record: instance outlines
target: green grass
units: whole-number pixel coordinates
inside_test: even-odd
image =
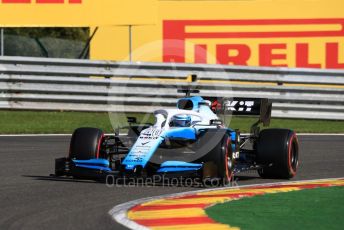
[[[323,120],[293,119],[288,119],[272,118],[269,128],[286,128],[291,129],[299,133],[344,133],[344,121]],[[231,122],[230,127],[233,128],[237,128],[245,132],[249,132],[251,124],[255,122],[258,118],[252,118],[234,117]]]
[[[114,127],[125,124],[126,116],[138,116],[138,120],[147,119],[148,122],[153,122],[153,117],[146,114],[136,114],[130,113],[125,115],[117,113],[112,115],[112,122],[110,122],[109,113],[103,113],[71,112],[53,112],[31,111],[12,111],[2,110],[0,113],[0,134],[49,133],[72,133],[75,128],[88,126],[100,128],[107,132],[113,132],[112,123],[114,123]],[[324,133],[344,133],[344,122],[340,121],[308,120],[292,119],[272,119],[270,127],[287,128],[293,129],[297,132]],[[230,127],[239,129],[243,132],[249,132],[251,124],[255,122],[257,118],[247,117],[249,118],[238,117],[234,117],[230,123]]]
[[[297,191],[285,193],[270,194],[262,196],[258,196],[216,205],[207,209],[206,212],[211,218],[221,223],[227,224],[233,227],[239,227],[243,230],[290,229],[343,229],[344,221],[343,217],[344,209],[344,187],[332,187],[328,188],[321,188]]]

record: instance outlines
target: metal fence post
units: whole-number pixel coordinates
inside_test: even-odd
[[[0,35],[0,45],[1,47],[0,52],[0,56],[4,56],[4,28],[1,28]]]
[[[128,26],[129,32],[129,61],[132,62],[132,25],[130,25]]]

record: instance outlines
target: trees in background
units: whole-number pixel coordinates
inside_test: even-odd
[[[84,50],[89,36],[89,28],[4,28],[4,54],[10,56],[21,56],[44,57],[69,58],[88,58],[88,49]]]

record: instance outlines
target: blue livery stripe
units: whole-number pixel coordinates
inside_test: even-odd
[[[198,163],[192,163],[181,161],[167,161],[163,163],[162,162],[161,167],[202,167],[202,164]]]
[[[110,164],[108,160],[104,159],[92,159],[88,160],[71,160],[76,164],[81,164],[79,165],[84,164],[89,165],[102,166],[109,167]]]
[[[105,167],[93,165],[80,164],[76,164],[76,167],[91,169],[106,171],[111,171],[111,169],[107,167]]]
[[[189,167],[164,167],[166,168],[161,168],[156,172],[161,173],[177,172],[189,171],[187,172],[192,171],[196,171],[200,169],[201,167],[196,168],[196,167],[191,168]]]

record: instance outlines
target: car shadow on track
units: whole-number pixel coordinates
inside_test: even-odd
[[[53,174],[48,176],[32,175],[22,175],[22,176],[27,178],[31,178],[35,180],[46,181],[66,182],[81,183],[93,183],[106,184],[107,182],[108,181],[104,180],[79,179],[71,177],[57,177]],[[116,185],[121,186],[129,185],[132,186],[141,186],[139,187],[147,186],[168,187],[166,186],[175,187],[185,187],[185,184],[181,183],[149,183],[145,184],[144,182],[137,182],[133,181],[127,182],[121,181]],[[198,187],[196,186],[190,186],[193,187]]]
[[[261,178],[258,176],[247,176],[241,175],[239,176],[235,176],[234,179],[236,181],[244,181],[257,179]]]
[[[66,182],[80,183],[105,184],[111,187],[117,186],[150,187],[184,187],[203,188],[207,188],[220,187],[215,185],[206,185],[198,183],[193,184],[191,183],[186,183],[182,181],[176,181],[154,182],[136,181],[132,180],[128,181],[118,181],[115,183],[110,182],[103,179],[101,180],[80,179],[71,177],[57,177],[52,174],[48,176],[34,175],[21,175],[27,178],[31,178],[35,180],[45,181]],[[247,181],[259,179],[259,177],[255,176],[245,176],[241,175],[239,176],[235,176],[231,184],[227,187],[234,187],[239,185],[240,181]]]
[[[63,177],[47,176],[29,175],[22,175],[22,176],[27,178],[31,178],[35,180],[48,181],[55,181],[66,182],[89,183],[103,183],[100,181],[88,180],[71,178]]]

